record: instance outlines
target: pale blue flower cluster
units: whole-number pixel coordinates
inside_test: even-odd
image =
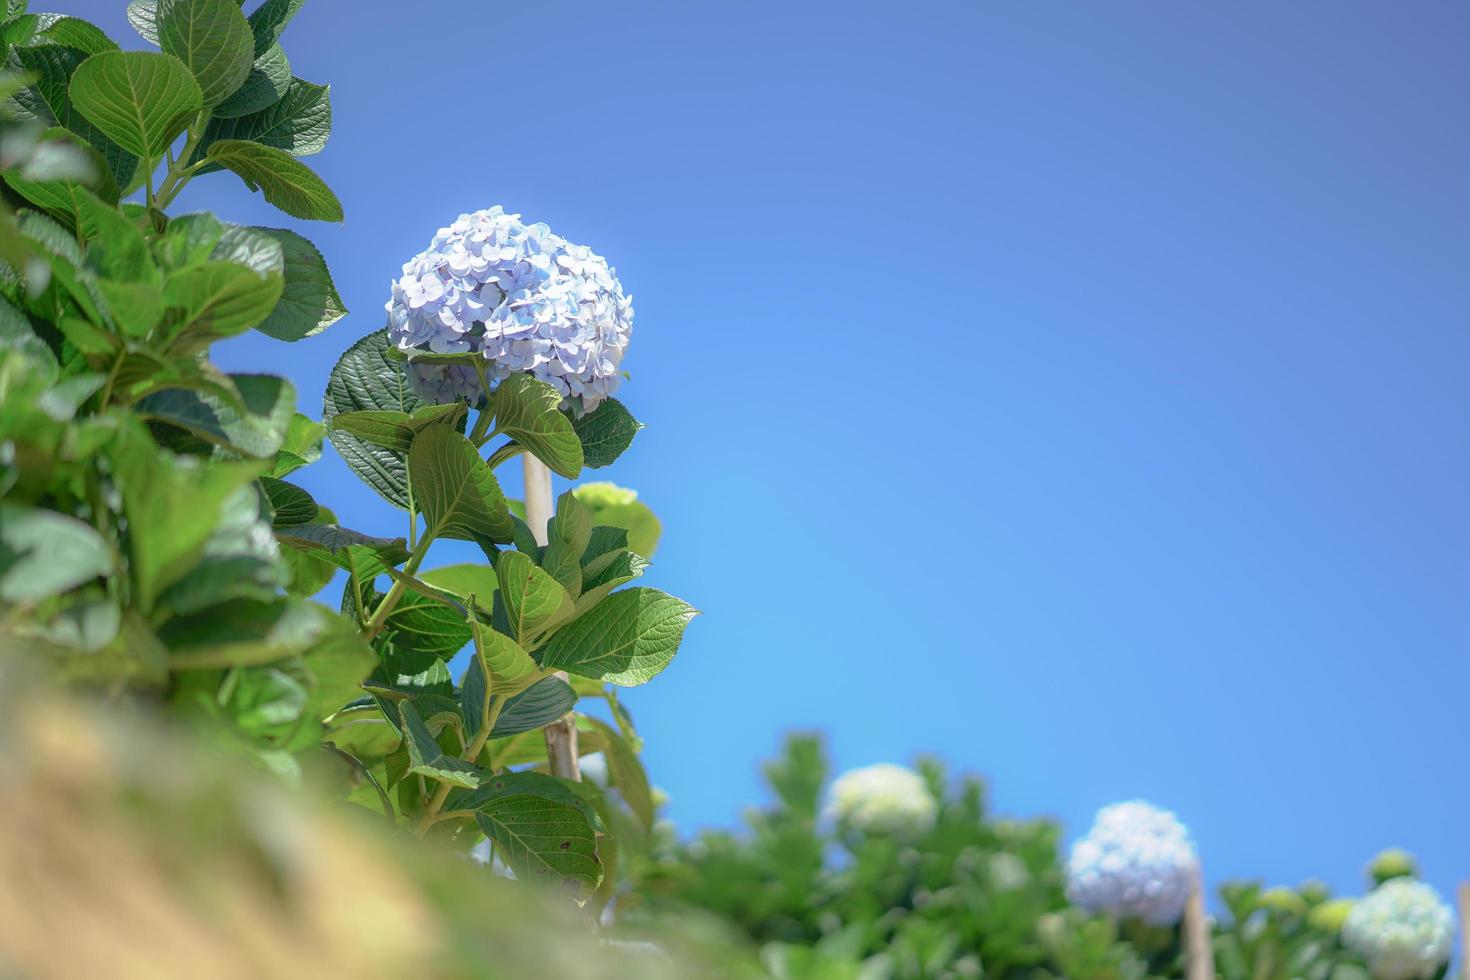
[[[927,830],[935,823],[938,806],[926,782],[918,773],[898,765],[884,763],[848,771],[834,781],[827,813],[840,823],[868,834],[884,834],[910,838]]]
[[[1342,934],[1345,944],[1364,958],[1376,980],[1412,980],[1434,976],[1451,955],[1455,918],[1450,907],[1430,885],[1403,877],[1387,880],[1364,898],[1356,902],[1343,925]]]
[[[1087,910],[1107,912],[1122,918],[1137,918],[1150,925],[1170,925],[1181,917],[1197,873],[1198,859],[1186,827],[1171,813],[1138,799],[1101,808],[1089,833],[1073,845],[1067,865],[1067,897],[1074,904]]]
[[[484,356],[491,387],[514,373],[529,373],[557,389],[576,413],[591,411],[619,386],[620,364],[632,332],[633,306],[606,260],[586,247],[567,242],[542,223],[528,224],[497,206],[461,216],[450,226],[439,229],[427,249],[406,263],[387,304],[389,341],[405,352],[474,353]],[[409,365],[408,378],[420,396],[437,403],[462,399],[477,405],[484,395],[474,366],[421,363]]]

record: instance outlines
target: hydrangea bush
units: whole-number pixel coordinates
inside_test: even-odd
[[[150,50],[124,51],[97,26],[75,17],[27,13],[23,0],[0,4],[0,52],[6,59],[0,194],[0,640],[76,684],[198,725],[274,775],[341,799],[398,830],[465,854],[488,839],[499,866],[599,910],[613,897],[618,833],[648,833],[654,805],[631,715],[617,691],[648,682],[671,662],[695,609],[671,595],[639,584],[660,529],[646,505],[587,506],[568,488],[543,527],[502,491],[496,468],[525,456],[568,480],[617,460],[642,426],[613,396],[631,333],[633,307],[607,262],[591,251],[496,207],[460,216],[385,285],[389,323],[364,325],[331,374],[320,423],[301,414],[288,378],[224,372],[208,359],[213,342],[254,329],[286,342],[317,334],[347,315],[322,255],[299,233],[168,211],[183,186],[225,171],[295,219],[342,221],[341,202],[301,158],[323,149],[332,123],[329,88],[291,75],[281,37],[302,1],[133,0],[127,16]],[[385,535],[346,527],[292,475],[318,458],[326,435],[355,474],[403,512],[403,523]],[[608,759],[606,788],[550,775],[544,726],[579,729],[581,749]],[[443,539],[472,543],[482,560],[434,566],[430,548]],[[576,711],[583,698],[605,707],[599,717]]]
[[[828,799],[863,814],[863,800],[905,800],[902,813],[928,813],[917,833],[854,832],[820,805],[829,775],[818,739],[802,735],[789,740],[783,756],[765,767],[775,801],[749,814],[747,833],[708,832],[684,844],[664,825],[640,854],[626,856],[635,887],[619,901],[626,923],[655,935],[668,916],[688,916],[691,909],[715,913],[757,946],[772,976],[793,978],[870,977],[910,980],[944,977],[1080,978],[1122,980],[1187,976],[1178,895],[1197,861],[1187,833],[1175,816],[1139,801],[1104,807],[1091,831],[1064,861],[1061,829],[1051,821],[996,818],[987,811],[983,786],[972,778],[953,784],[932,759],[911,770],[895,767],[844,773],[828,789]],[[1367,960],[1343,941],[1343,922],[1367,901],[1334,897],[1322,883],[1266,888],[1255,882],[1229,882],[1219,889],[1221,912],[1212,922],[1216,975],[1225,980],[1368,980]],[[1422,906],[1415,921],[1421,929],[1431,914]]]
[[[1172,925],[1180,919],[1198,871],[1198,860],[1187,830],[1174,814],[1139,800],[1105,806],[1099,812],[1089,833],[1074,844],[1067,865],[1067,896],[1074,904],[1091,911],[1103,911],[1122,918],[1136,918],[1151,926]]]

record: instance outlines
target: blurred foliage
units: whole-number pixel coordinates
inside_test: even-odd
[[[9,977],[212,978],[378,977],[585,978],[722,976],[736,978],[761,975],[753,960],[696,919],[652,944],[598,928],[585,912],[556,897],[488,873],[484,867],[424,846],[350,806],[296,790],[221,755],[206,730],[161,726],[156,719],[116,705],[104,706],[39,685],[18,669],[32,652],[0,647],[0,975]]]
[[[1001,977],[1124,980],[1185,975],[1179,927],[1155,928],[1084,913],[1066,903],[1061,827],[1053,821],[1003,819],[987,813],[983,784],[972,778],[953,781],[933,759],[918,766],[941,806],[934,827],[910,843],[832,826],[819,805],[830,774],[819,738],[799,734],[788,739],[783,755],[764,769],[775,802],[748,815],[746,833],[706,832],[688,844],[676,841],[667,827],[633,869],[634,879],[619,908],[626,921],[658,922],[687,908],[714,911],[761,945],[763,962],[774,976],[796,980],[913,980],[933,978]],[[1213,940],[1217,975],[1225,980],[1367,980],[1364,966],[1339,942],[1338,931],[1350,902],[1335,898],[1318,882],[1291,889],[1236,882],[1223,886]]]

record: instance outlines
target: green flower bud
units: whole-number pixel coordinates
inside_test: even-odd
[[[1420,875],[1417,862],[1411,853],[1399,848],[1390,848],[1379,853],[1368,865],[1367,871],[1376,886],[1388,880],[1401,877],[1416,878]]]
[[[1308,908],[1306,900],[1294,890],[1283,887],[1273,887],[1262,892],[1258,900],[1261,907],[1269,910],[1297,916],[1304,915]]]
[[[1325,932],[1335,934],[1339,932],[1355,904],[1355,900],[1350,898],[1341,898],[1324,902],[1312,908],[1307,915],[1307,922],[1315,928]]]

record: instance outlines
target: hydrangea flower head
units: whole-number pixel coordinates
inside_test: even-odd
[[[588,248],[568,242],[541,223],[529,224],[497,207],[461,215],[449,226],[438,230],[427,249],[406,263],[387,304],[389,341],[404,352],[473,353],[484,356],[491,387],[513,373],[529,373],[556,388],[576,413],[591,411],[619,386],[620,364],[631,335],[633,306],[607,262]],[[420,396],[439,403],[462,399],[478,405],[485,395],[473,365],[410,363],[407,377]]]
[[[1185,826],[1173,814],[1138,799],[1101,808],[1089,833],[1073,845],[1067,865],[1067,896],[1072,903],[1091,911],[1105,911],[1123,918],[1137,918],[1151,925],[1169,925],[1180,919],[1199,867],[1195,849]]]
[[[1347,946],[1363,957],[1376,980],[1412,980],[1432,977],[1450,957],[1453,941],[1454,919],[1452,911],[1431,886],[1406,878],[1394,878],[1385,882],[1368,895],[1355,903],[1342,927],[1342,937]]]
[[[907,837],[916,836],[932,827],[937,816],[938,805],[924,779],[913,770],[897,765],[884,763],[848,771],[833,782],[827,813],[843,824],[868,834],[889,834]]]

